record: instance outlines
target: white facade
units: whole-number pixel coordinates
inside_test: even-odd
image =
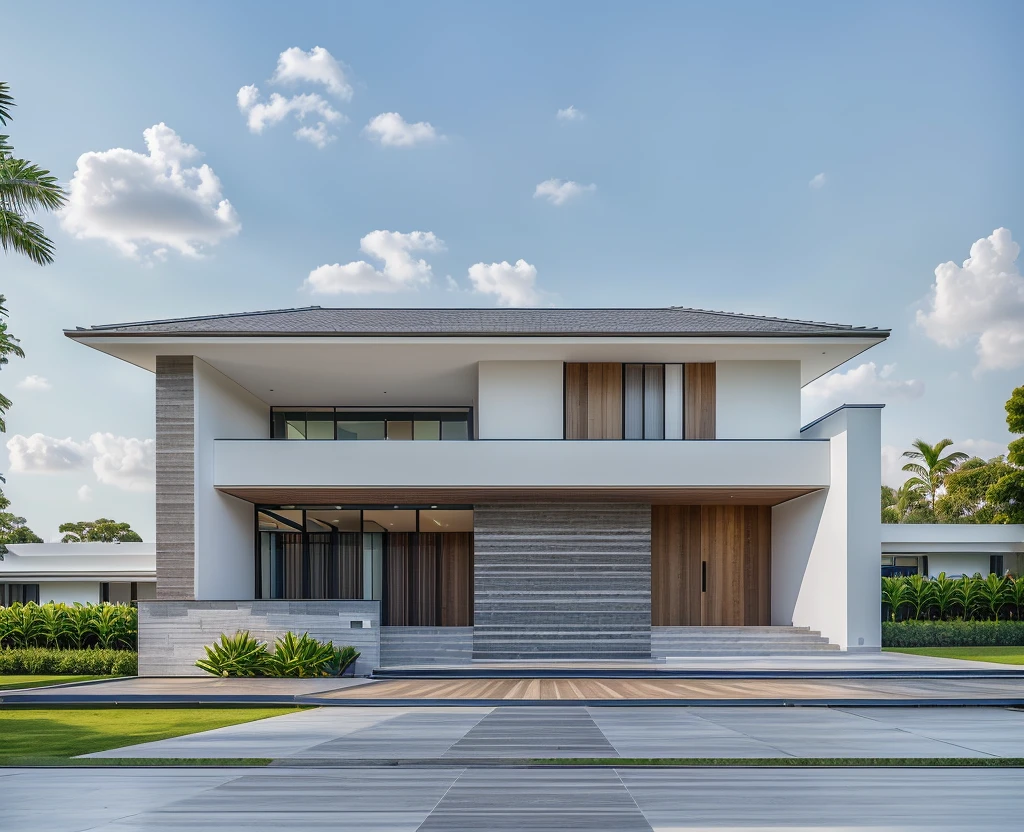
[[[716,439],[799,439],[801,427],[801,367],[799,361],[782,361],[763,360],[759,361],[716,361],[716,410]]]
[[[883,557],[916,558],[918,566],[927,577],[934,577],[943,572],[949,577],[962,575],[989,574],[992,556],[1002,557],[1003,570],[1016,575],[1024,574],[1024,525],[1000,524],[881,524],[881,552]]]
[[[563,363],[559,361],[481,361],[478,366],[477,433],[479,439],[563,439]]]
[[[102,600],[103,584],[113,585],[113,594],[118,600],[122,594],[127,596],[122,600],[130,600],[130,585],[135,585],[138,599],[154,598],[156,580],[155,545],[150,543],[27,543],[23,544],[7,544],[8,551],[0,561],[0,585],[38,585],[39,603],[97,603]]]

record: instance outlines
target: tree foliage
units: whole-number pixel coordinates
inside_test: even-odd
[[[100,518],[93,521],[68,522],[60,525],[59,530],[63,534],[62,543],[104,542],[142,542],[142,538],[128,524],[105,518]]]
[[[19,344],[19,339],[13,336],[8,330],[8,326],[5,319],[8,315],[5,296],[0,293],[0,368],[8,364],[10,356],[24,358],[24,353]],[[0,393],[0,432],[6,432],[5,414],[12,404],[11,400]]]
[[[953,443],[948,437],[932,445],[919,438],[913,442],[913,450],[905,451],[902,456],[913,461],[904,465],[902,470],[913,475],[908,481],[921,489],[930,504],[934,509],[938,490],[942,487],[945,477],[968,459],[968,454],[961,452],[952,452],[943,456],[942,452]]]
[[[881,514],[883,523],[925,523],[934,521],[934,515],[920,486],[908,481],[897,489],[883,485],[881,489]]]

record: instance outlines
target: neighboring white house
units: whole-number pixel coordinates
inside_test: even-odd
[[[6,545],[8,552],[0,556],[0,605],[21,602],[97,603],[103,601],[122,603],[156,598],[155,543],[23,543]]]
[[[102,326],[65,331],[68,338],[156,375],[156,601],[140,604],[140,665],[143,673],[188,673],[211,632],[304,630],[364,650],[360,669],[393,662],[416,642],[447,660],[650,659],[662,636],[679,627],[793,625],[814,629],[845,650],[879,650],[878,578],[881,405],[846,405],[801,428],[800,388],[888,338],[887,330],[685,309],[339,309],[307,308]]]
[[[934,577],[943,572],[948,576],[1002,574],[1009,572],[1015,576],[1024,574],[1024,525],[968,524],[881,524],[882,549],[882,574],[920,574],[927,577]]]

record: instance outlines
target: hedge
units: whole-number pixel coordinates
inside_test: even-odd
[[[887,647],[971,647],[994,646],[1024,646],[1024,621],[968,621],[962,620],[932,621],[907,620],[898,622],[882,621],[882,646]]]
[[[24,649],[0,649],[0,674],[104,675],[125,676],[137,676],[138,658],[134,651],[106,649],[78,649],[24,648]]]
[[[1016,621],[1024,620],[1024,578],[995,575],[951,578],[942,573],[931,579],[918,575],[903,577],[883,577],[881,583],[882,621],[921,620],[993,620]]]
[[[133,606],[104,603],[67,605],[62,603],[28,604],[15,603],[7,607],[0,607],[0,648],[22,648],[39,647],[69,649],[96,648],[133,651],[137,649],[137,610]]]

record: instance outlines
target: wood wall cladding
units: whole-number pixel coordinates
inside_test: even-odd
[[[385,542],[385,579],[384,622],[388,626],[471,626],[473,619],[473,533],[388,533]]]
[[[771,510],[769,506],[703,505],[699,506],[652,506],[652,625],[659,626],[765,626],[770,624]],[[706,564],[706,591],[701,592],[702,564]]]
[[[715,431],[716,415],[716,365],[712,363],[687,363],[684,369],[684,401],[685,439],[714,439],[716,435]]]
[[[652,626],[699,626],[701,622],[701,506],[657,506],[652,506],[651,548],[652,552]]]
[[[623,439],[622,415],[622,365],[618,363],[566,363],[565,368],[565,439]]]
[[[192,356],[156,356],[155,409],[156,413],[155,504],[157,597],[162,600],[186,600],[194,598],[195,572],[195,493],[194,361]]]

